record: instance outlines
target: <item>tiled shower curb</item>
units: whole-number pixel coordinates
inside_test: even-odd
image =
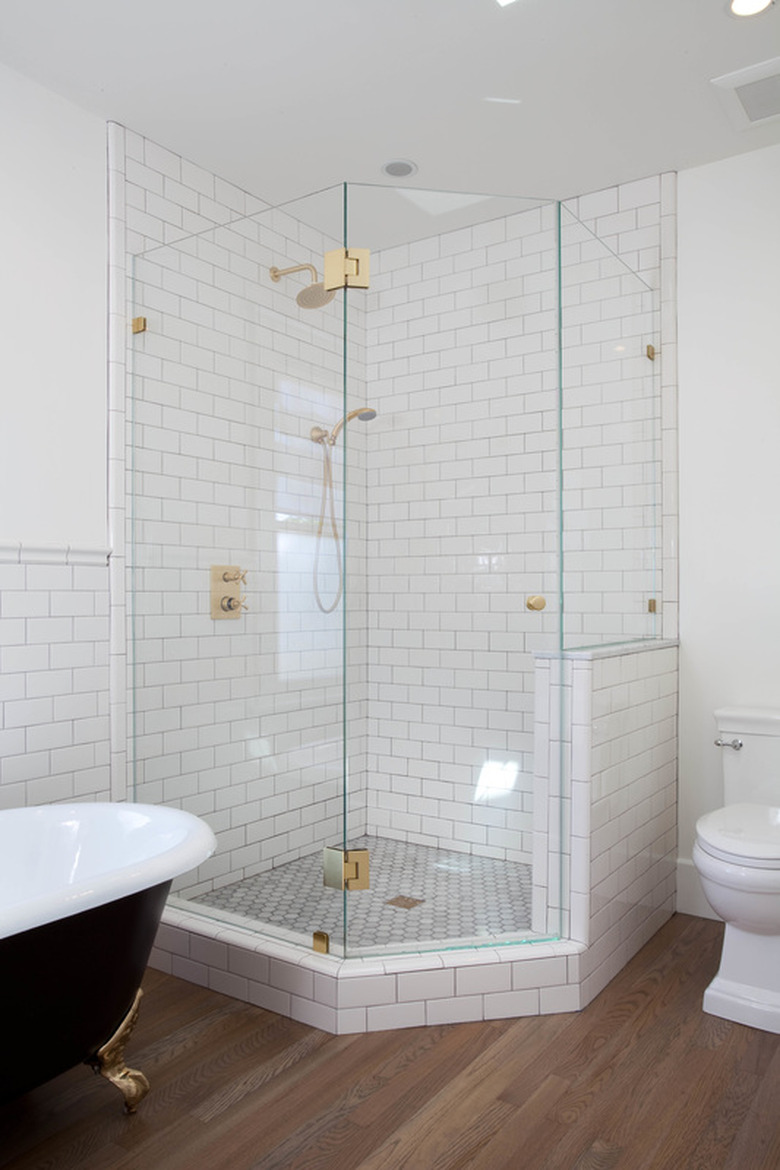
[[[580,957],[587,949],[583,944],[561,941],[417,953],[394,956],[346,959],[301,950],[297,947],[169,906],[165,911],[149,966],[334,1034],[357,1033],[397,1028],[577,1011],[581,1008]]]

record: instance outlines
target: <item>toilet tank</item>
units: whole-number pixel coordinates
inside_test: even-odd
[[[729,744],[736,739],[744,745],[737,750],[729,746],[718,747],[722,760],[725,805],[743,802],[780,806],[780,709],[766,708],[734,708],[721,708],[715,712],[717,739]]]

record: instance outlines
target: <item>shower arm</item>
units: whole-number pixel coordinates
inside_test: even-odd
[[[269,269],[269,274],[272,281],[277,282],[284,276],[302,271],[308,271],[312,274],[313,282],[318,282],[319,278],[316,268],[312,265],[308,264],[302,264],[284,269],[280,269],[274,266]]]

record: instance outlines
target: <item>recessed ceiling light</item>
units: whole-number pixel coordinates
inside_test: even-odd
[[[762,12],[772,5],[775,0],[731,0],[730,7],[732,13],[737,16],[749,16],[756,15]]]
[[[517,105],[522,104],[520,99],[490,96],[483,99],[486,102],[498,104],[502,104]]]
[[[503,7],[507,6],[515,2],[515,0],[495,0],[499,5]]]
[[[385,164],[382,168],[383,172],[392,177],[397,178],[401,178],[408,177],[416,173],[418,169],[416,164],[408,160],[396,159]]]

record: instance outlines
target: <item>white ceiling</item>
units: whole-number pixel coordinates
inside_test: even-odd
[[[711,79],[780,56],[780,3],[754,19],[737,19],[728,13],[727,0],[522,0],[503,9],[493,0],[151,0],[4,0],[0,4],[0,61],[103,117],[118,121],[273,203],[342,181],[389,183],[380,168],[392,158],[414,159],[420,170],[407,184],[429,188],[562,198],[663,171],[677,170],[780,142],[780,118],[741,130],[732,122]]]

